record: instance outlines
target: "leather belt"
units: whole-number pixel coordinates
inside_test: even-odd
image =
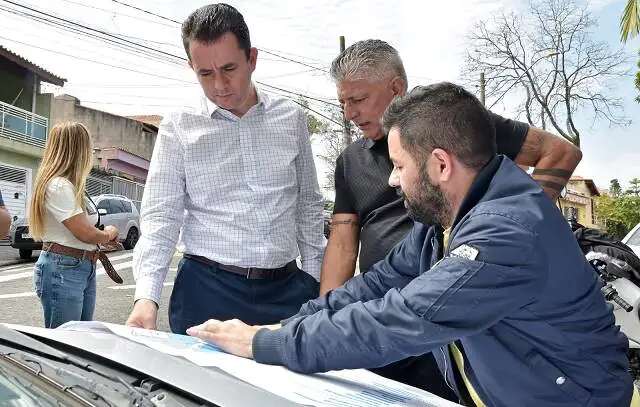
[[[106,254],[98,250],[90,251],[71,247],[52,242],[43,242],[42,250],[54,253],[90,261],[95,264],[98,259],[102,264],[106,273],[113,281],[119,284],[122,284],[123,280],[116,271],[106,255]]]
[[[214,261],[202,256],[188,254],[184,254],[183,258],[191,259],[212,267],[242,276],[248,279],[258,279],[275,280],[284,278],[291,275],[299,270],[295,260],[288,263],[284,267],[270,269],[253,267],[247,268],[229,265],[225,265]]]
[[[84,259],[89,260],[93,262],[97,261],[99,257],[99,251],[95,250],[91,251],[71,247],[52,242],[44,242],[41,250],[46,251],[53,253],[60,254],[76,258]]]

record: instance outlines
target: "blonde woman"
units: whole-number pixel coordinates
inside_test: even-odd
[[[43,248],[35,267],[34,278],[34,287],[43,307],[45,328],[53,328],[72,320],[92,320],[96,298],[96,283],[95,268],[99,253],[97,244],[106,244],[118,238],[118,230],[113,226],[106,226],[103,231],[97,228],[98,214],[84,198],[85,183],[91,169],[93,160],[93,146],[91,136],[84,125],[72,122],[59,124],[52,128],[46,143],[43,159],[36,178],[33,195],[29,207],[29,227],[33,238],[43,242]]]

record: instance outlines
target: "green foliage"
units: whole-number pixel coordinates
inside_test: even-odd
[[[616,198],[622,195],[622,189],[621,187],[618,179],[612,179],[610,182],[609,195]]]
[[[616,197],[613,193],[609,196],[602,196],[595,199],[597,215],[599,219],[605,220],[606,232],[620,239],[637,224],[640,223],[640,181],[637,177],[630,181],[630,186],[624,194],[619,193]],[[613,190],[616,183],[618,188],[620,186],[616,179],[611,181],[611,189]],[[617,191],[620,192],[622,188]]]
[[[636,197],[640,196],[640,179],[636,178],[632,178],[629,183],[629,187],[625,193],[627,195],[631,195]]]

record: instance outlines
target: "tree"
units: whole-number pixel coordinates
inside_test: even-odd
[[[476,83],[480,73],[484,72],[486,80],[486,98],[494,100],[488,107],[492,107],[508,95],[520,100],[518,112],[525,115],[530,124],[545,129],[552,126],[561,136],[580,147],[581,132],[575,120],[576,114],[581,111],[592,111],[594,121],[598,118],[604,118],[612,125],[628,125],[629,121],[622,114],[623,99],[616,96],[611,87],[611,80],[626,75],[622,68],[628,59],[622,49],[611,51],[607,43],[592,40],[590,30],[597,24],[586,7],[579,7],[574,0],[533,0],[530,4],[530,12],[523,15],[501,13],[488,22],[479,22],[469,35],[472,51],[467,53],[463,75],[469,83]]]
[[[616,198],[622,195],[622,189],[621,187],[618,179],[612,179],[610,182],[609,195],[612,197]]]
[[[312,139],[320,142],[321,146],[321,151],[317,156],[327,167],[323,188],[330,190],[335,190],[335,169],[337,159],[345,146],[345,138],[343,133],[344,129],[341,122],[343,117],[339,106],[329,105],[323,109],[316,111],[310,110],[309,101],[301,96],[298,102],[304,109],[309,133]],[[354,134],[353,130],[351,130],[350,134]]]
[[[621,41],[626,43],[629,39],[635,37],[639,33],[640,29],[640,0],[627,0],[627,4],[625,8],[621,17],[620,25],[621,35]]]
[[[297,103],[303,108],[306,119],[308,130],[309,135],[312,137],[317,134],[325,133],[328,130],[329,124],[327,121],[320,119],[311,113],[310,109],[309,102],[305,97],[300,96]]]
[[[625,193],[627,195],[635,196],[636,197],[640,196],[640,179],[636,178],[632,178],[629,183],[629,187]]]
[[[640,94],[640,71],[638,71],[637,73],[636,71],[635,82],[635,86],[636,88],[639,92]],[[640,103],[640,95],[635,98],[636,102]],[[640,68],[640,59],[637,64],[638,68]],[[640,56],[640,51],[639,54]]]
[[[601,196],[596,198],[596,209],[599,219],[603,219],[605,223],[607,233],[620,239],[626,235],[634,226],[640,222],[640,197],[634,196],[622,196],[618,198],[614,198],[609,196]]]
[[[342,114],[339,108],[330,107],[324,111],[331,120],[327,131],[319,135],[320,141],[323,147],[323,152],[317,155],[320,159],[327,167],[325,174],[325,180],[324,187],[329,190],[335,190],[335,172],[336,162],[343,149],[347,146],[345,145],[347,138],[343,135],[344,128],[338,125],[342,119]]]

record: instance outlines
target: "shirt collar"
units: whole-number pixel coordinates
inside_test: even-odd
[[[373,140],[366,137],[363,137],[362,144],[363,148],[369,149],[370,150],[374,148],[387,148],[387,141],[385,136],[384,138],[377,140]]]
[[[206,95],[202,94],[202,104],[203,114],[212,117],[215,112],[219,110],[226,111],[222,109],[209,99]],[[254,83],[254,89],[256,89],[257,97],[257,103],[255,106],[261,107],[265,107],[269,100],[268,95],[264,92],[258,87]]]

